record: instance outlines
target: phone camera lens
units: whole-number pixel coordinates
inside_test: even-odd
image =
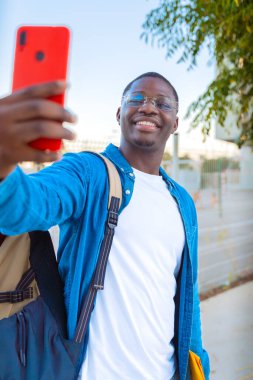
[[[41,61],[44,60],[45,56],[44,52],[42,51],[37,51],[35,55],[37,61]]]
[[[24,46],[26,43],[26,34],[27,36],[26,31],[22,31],[20,34],[20,46]]]

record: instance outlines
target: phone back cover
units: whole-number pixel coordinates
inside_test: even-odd
[[[15,55],[13,78],[13,90],[17,90],[30,85],[57,80],[66,80],[67,66],[69,43],[69,31],[66,27],[36,26],[23,26],[18,29],[17,34],[17,39]],[[63,104],[63,98],[62,95],[60,103]]]
[[[13,83],[12,87],[13,91],[35,84],[57,80],[66,80],[68,56],[70,33],[68,28],[61,26],[56,27],[50,26],[23,26],[18,29],[17,34],[13,76]],[[58,150],[61,144],[60,140],[51,141],[48,147],[49,139],[40,139],[30,145],[38,149],[47,149]],[[64,105],[64,94],[62,94],[49,99]]]

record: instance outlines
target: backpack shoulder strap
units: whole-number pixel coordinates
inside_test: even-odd
[[[94,307],[94,303],[97,291],[102,289],[103,291],[106,268],[113,239],[115,227],[117,226],[118,218],[118,213],[122,199],[122,188],[120,178],[117,170],[113,163],[102,155],[91,152],[102,159],[107,169],[110,189],[108,199],[108,216],[105,228],[104,238],[102,242],[96,267],[88,290],[83,302],[79,316],[74,339],[76,343],[81,343],[85,336],[92,311]]]
[[[109,184],[108,210],[109,208],[112,197],[118,198],[119,200],[119,207],[121,206],[122,198],[122,187],[121,182],[118,171],[117,170],[114,164],[107,158],[101,154],[93,152],[88,152],[100,158],[104,163],[108,174]]]

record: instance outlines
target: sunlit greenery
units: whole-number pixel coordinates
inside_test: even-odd
[[[198,56],[205,45],[209,49],[211,63],[217,64],[217,75],[202,95],[189,106],[186,117],[192,117],[192,127],[201,126],[204,136],[209,133],[213,120],[223,126],[225,122],[228,112],[232,111],[236,116],[241,135],[237,142],[239,146],[246,143],[253,146],[253,31],[253,0],[247,0],[180,0],[161,0],[160,6],[149,13],[143,25],[144,31],[142,35],[146,42],[157,43],[159,47],[165,49],[167,57],[172,57],[175,53],[179,54],[179,62],[187,62],[190,70],[197,65]]]

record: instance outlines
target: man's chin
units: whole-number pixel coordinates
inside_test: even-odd
[[[150,141],[138,139],[136,139],[135,141],[134,139],[134,144],[139,147],[144,148],[150,148],[154,146],[155,145],[155,141]]]

